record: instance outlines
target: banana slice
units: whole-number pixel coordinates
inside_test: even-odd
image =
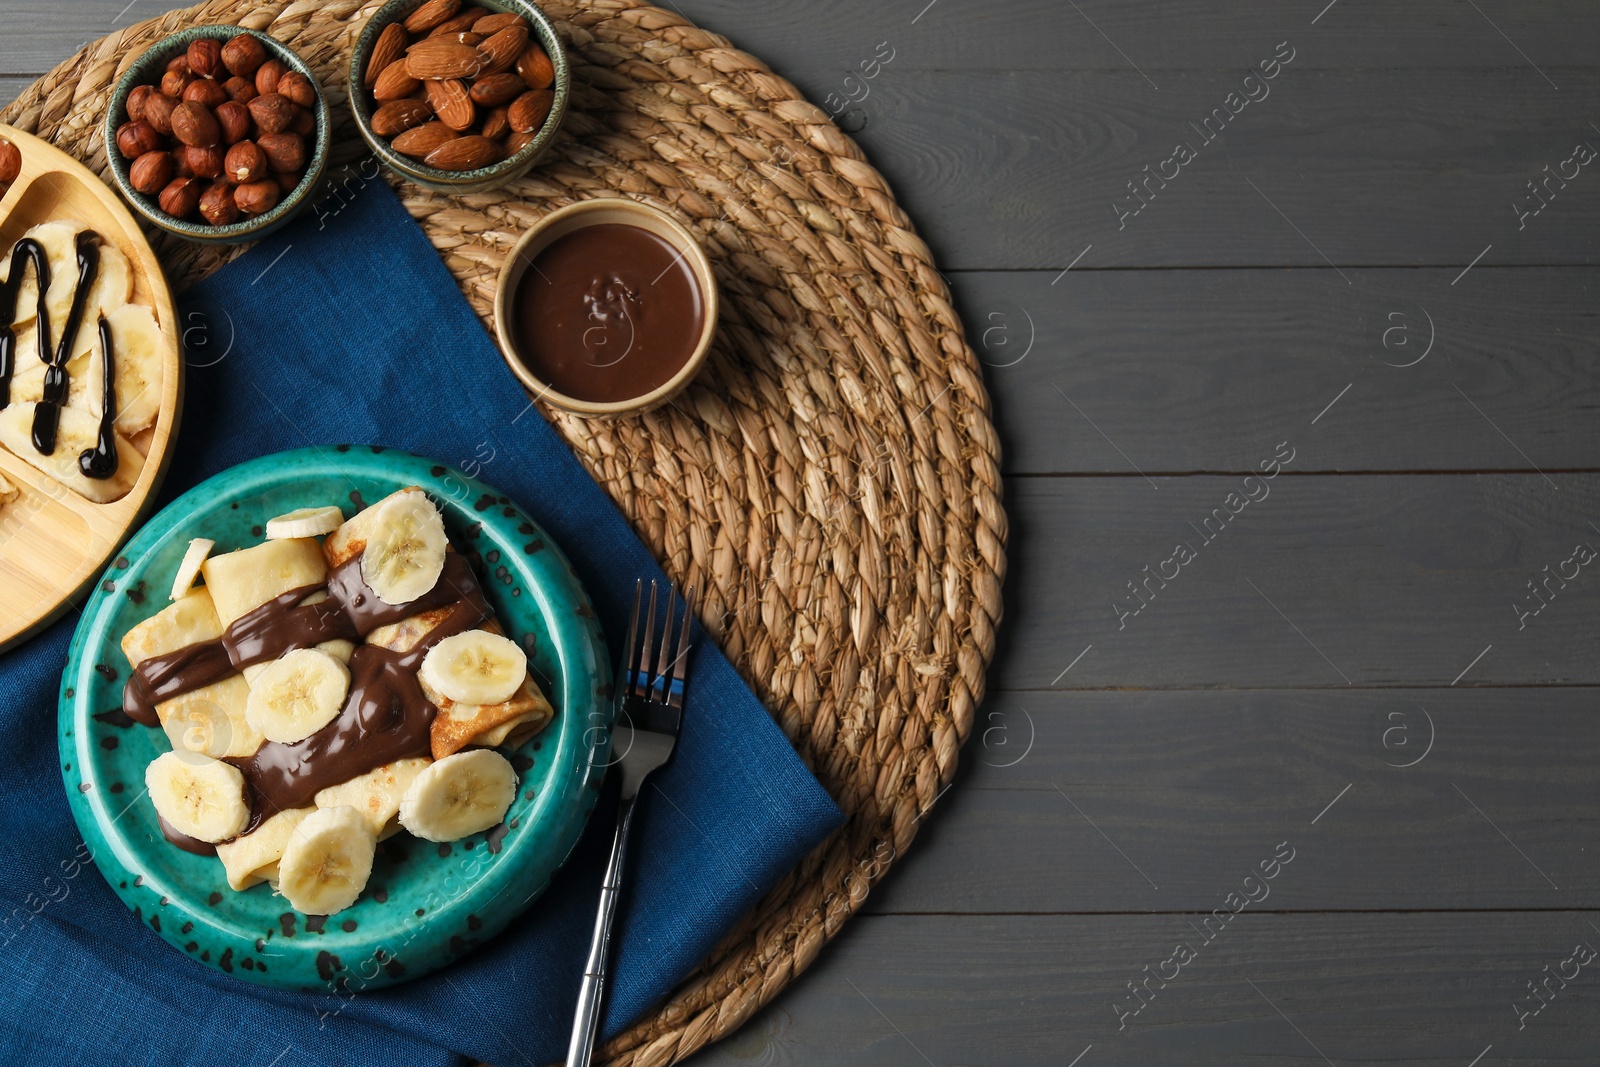
[[[90,364],[91,352],[98,347],[98,327],[91,329],[81,329],[67,363],[68,387],[66,406],[86,410],[93,404],[95,416],[99,413],[101,390],[98,376],[91,383]],[[12,381],[11,402],[36,402],[42,399],[46,364],[37,357],[37,325],[18,331],[14,348],[17,368]]]
[[[354,808],[346,806],[319,808],[293,828],[278,864],[278,890],[296,910],[306,914],[335,914],[356,902],[370,876],[376,845],[376,835],[369,820]]]
[[[67,319],[77,283],[76,242],[79,226],[72,221],[53,221],[34,226],[22,235],[37,240],[45,250],[51,275],[46,301],[52,325],[58,329]],[[38,285],[33,270],[24,262],[18,265],[25,273],[17,298],[15,326],[20,327],[36,320]]]
[[[475,749],[452,754],[428,766],[413,781],[402,799],[399,815],[402,825],[417,837],[436,842],[453,841],[490,828],[501,821],[515,797],[517,786],[516,772],[504,756],[490,749]]]
[[[306,807],[280,811],[262,822],[254,831],[217,845],[217,856],[224,866],[230,887],[238,892],[263,882],[277,880],[278,865],[293,830],[316,809]]]
[[[251,681],[246,711],[246,721],[270,741],[288,744],[300,741],[321,729],[339,715],[348,693],[351,675],[345,664],[328,653],[311,647],[291,651],[262,667]]]
[[[201,565],[215,546],[215,541],[203,538],[191,539],[175,575],[170,597],[171,601],[178,601],[189,592],[200,572]]]
[[[115,374],[114,379],[116,405],[115,425],[124,435],[132,436],[156,422],[161,402],[164,358],[164,338],[150,308],[137,305],[124,305],[106,313],[111,332]],[[90,351],[84,392],[89,400],[89,409],[98,418],[103,412],[103,357],[97,340]],[[86,319],[85,331],[98,338],[98,330],[93,319]]]
[[[378,506],[361,559],[362,578],[383,603],[394,605],[409,603],[431,590],[441,576],[448,542],[439,511],[423,492],[393,494]]]
[[[385,831],[398,814],[403,796],[416,777],[432,763],[428,758],[408,758],[392,762],[351,780],[319,791],[314,797],[318,808],[347,806],[355,808],[366,816],[381,839]]]
[[[483,630],[469,630],[442,640],[427,653],[419,669],[419,677],[423,683],[453,701],[475,705],[492,705],[508,700],[519,690],[526,675],[526,654],[517,643],[503,636]]]
[[[266,523],[265,531],[268,539],[314,537],[334,532],[344,521],[342,511],[334,506],[297,509],[271,519]]]
[[[193,753],[165,752],[148,765],[145,776],[148,792],[158,814],[182,833],[205,842],[220,842],[237,836],[249,822],[250,810],[244,799],[245,782],[242,773],[230,764]]]
[[[86,499],[99,503],[111,502],[124,496],[137,481],[145,457],[119,435],[113,434],[118,456],[118,468],[108,479],[89,479],[78,468],[80,454],[97,446],[99,420],[88,412],[67,406],[60,411],[55,449],[50,455],[40,455],[32,445],[32,426],[35,404],[14,402],[0,412],[0,444],[17,456]]]

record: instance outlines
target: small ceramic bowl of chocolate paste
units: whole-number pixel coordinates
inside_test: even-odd
[[[716,329],[718,304],[715,280],[706,254],[690,231],[665,211],[634,200],[611,198],[582,201],[552,212],[522,236],[501,270],[496,294],[495,321],[500,348],[512,371],[533,395],[582,416],[607,416],[646,410],[667,402],[688,384],[705,360]]]

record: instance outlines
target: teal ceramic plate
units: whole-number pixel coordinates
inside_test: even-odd
[[[135,915],[182,953],[235,977],[276,987],[357,992],[425,975],[492,938],[539,895],[574,846],[595,801],[609,750],[609,673],[605,648],[589,601],[564,556],[533,520],[493,488],[439,463],[375,446],[341,446],[279,453],[242,464],[205,481],[162,510],[129,542],[87,602],[69,652],[59,707],[60,752],[69,804],[96,866]],[[483,586],[507,632],[530,650],[529,664],[556,712],[553,722],[511,757],[519,773],[519,793],[502,826],[453,844],[435,845],[402,833],[381,844],[367,889],[353,907],[327,918],[298,914],[265,883],[240,893],[229,889],[219,860],[181,851],[164,841],[143,784],[147,763],[170,747],[163,731],[119,721],[122,689],[130,670],[119,644],[127,629],[165,607],[174,573],[190,538],[211,537],[220,553],[260,542],[266,519],[302,507],[339,503],[349,517],[362,505],[408,485],[423,486],[439,504],[458,550],[480,555]]]

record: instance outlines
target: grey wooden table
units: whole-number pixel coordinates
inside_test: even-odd
[[[918,1065],[1346,1063],[1469,1065],[1600,1062],[1600,773],[1600,660],[1600,458],[1596,433],[1600,202],[1600,9],[1591,3],[1459,0],[1182,3],[1091,0],[800,1],[664,0],[765,59],[835,111],[889,178],[942,261],[987,370],[1003,440],[1013,535],[1005,644],[958,783],[868,907],[804,978],[701,1064]],[[177,4],[161,0],[0,0],[0,97],[8,98],[87,39]]]

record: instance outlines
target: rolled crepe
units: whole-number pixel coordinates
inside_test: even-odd
[[[209,558],[202,564],[202,573],[215,605],[221,625],[226,627],[243,615],[288,591],[326,582],[327,568],[320,546],[314,538],[281,538]],[[263,663],[244,668],[244,677],[248,683],[267,665]],[[308,594],[307,601],[319,596],[326,600],[326,593]]]
[[[368,818],[380,839],[399,831],[398,814],[403,796],[411,784],[432,761],[426,758],[410,758],[392,762],[341,784],[323,789],[316,794],[315,803],[318,808],[345,806],[353,807]]]
[[[238,892],[262,882],[276,880],[279,862],[293,831],[315,808],[305,807],[281,811],[262,822],[255,831],[217,845],[217,855],[225,869],[230,887]]]
[[[202,753],[216,758],[252,755],[265,738],[251,727],[244,716],[249,687],[239,674],[221,680],[156,704],[157,715],[174,748]],[[155,615],[130,628],[120,644],[131,665],[136,666],[145,659],[220,637],[223,627],[207,587],[196,588]]]

